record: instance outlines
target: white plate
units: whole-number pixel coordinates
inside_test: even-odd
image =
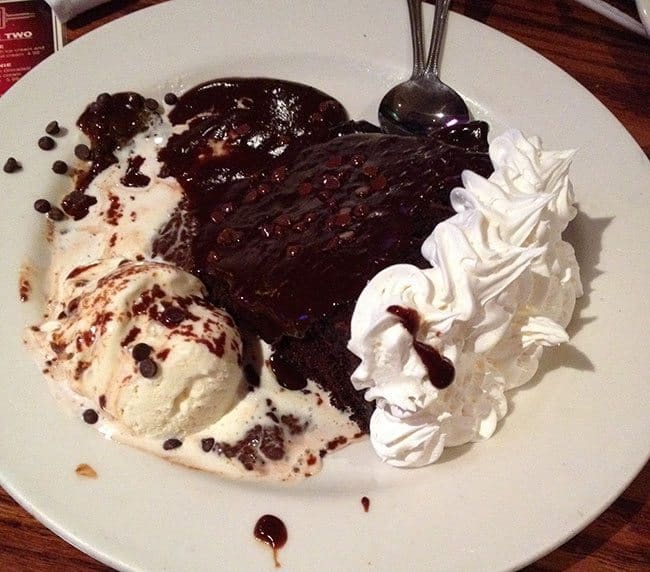
[[[27,510],[80,549],[117,568],[127,570],[272,570],[270,550],[253,539],[253,525],[261,514],[274,513],[286,522],[290,540],[279,556],[285,570],[502,570],[520,566],[543,555],[581,529],[619,495],[648,458],[650,447],[650,387],[647,370],[647,246],[650,242],[650,170],[646,157],[623,127],[585,89],[539,55],[487,27],[454,14],[450,23],[442,76],[472,101],[476,114],[491,121],[497,131],[508,125],[541,135],[549,147],[578,148],[573,174],[581,211],[571,230],[588,291],[571,326],[573,345],[547,354],[536,381],[513,396],[513,410],[491,441],[446,452],[442,462],[422,470],[395,470],[378,463],[366,442],[329,457],[321,475],[293,486],[233,482],[168,464],[157,458],[101,439],[94,430],[61,414],[20,341],[24,323],[38,318],[33,307],[18,303],[18,273],[21,263],[42,254],[41,221],[32,208],[34,198],[53,195],[62,182],[48,169],[55,158],[70,157],[75,137],[62,138],[56,151],[41,152],[35,144],[52,118],[70,128],[85,104],[101,91],[135,89],[154,96],[221,75],[263,75],[298,80],[318,87],[341,99],[355,117],[373,119],[381,94],[408,74],[410,58],[406,10],[399,0],[258,1],[250,0],[179,0],[144,10],[79,39],[26,76],[0,100],[0,159],[14,155],[25,165],[21,174],[1,174],[2,282],[0,417],[4,431],[0,444],[0,482]],[[90,463],[100,475],[96,480],[81,480],[73,471],[80,462]],[[363,512],[360,498],[371,498],[370,512]]]
[[[646,30],[649,38],[650,36],[650,0],[636,0],[636,4],[640,19],[644,26]]]

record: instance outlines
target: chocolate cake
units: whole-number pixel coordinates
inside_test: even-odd
[[[350,319],[355,301],[369,279],[386,266],[401,262],[425,266],[419,247],[437,224],[454,214],[449,199],[450,190],[461,184],[460,175],[465,168],[487,177],[493,170],[487,151],[487,124],[479,122],[444,129],[426,138],[387,135],[365,122],[351,122],[343,106],[324,92],[299,84],[273,79],[235,78],[206,82],[183,95],[169,114],[171,124],[188,126],[171,137],[159,156],[164,174],[176,177],[185,191],[184,203],[154,243],[155,253],[197,275],[207,287],[212,301],[232,313],[239,327],[261,338],[273,346],[271,365],[280,384],[291,390],[303,389],[309,377],[328,391],[335,406],[352,412],[352,417],[365,432],[373,406],[348,381],[358,361],[346,348]],[[143,113],[149,113],[142,98],[120,93],[88,109],[78,124],[90,137],[95,161],[91,164],[90,177],[109,164],[118,138],[141,126]],[[80,178],[82,187],[88,184],[88,176]],[[137,182],[137,160],[132,175]]]

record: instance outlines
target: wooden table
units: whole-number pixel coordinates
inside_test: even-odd
[[[570,0],[535,2],[528,0],[454,0],[453,9],[505,33],[539,52],[562,68],[586,87],[621,121],[650,157],[650,43]],[[608,510],[582,532],[555,551],[528,567],[526,571],[650,571],[650,463]],[[111,570],[67,544],[31,517],[0,489],[0,570],[37,572],[55,570],[78,572]],[[71,41],[113,19],[165,0],[114,0],[74,19],[67,26],[67,39]],[[633,0],[608,0],[631,15],[635,14]]]

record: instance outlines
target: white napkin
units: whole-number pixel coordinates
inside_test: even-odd
[[[107,1],[108,0],[46,0],[53,10],[58,18],[63,22],[65,22],[77,15],[83,12],[99,5]]]

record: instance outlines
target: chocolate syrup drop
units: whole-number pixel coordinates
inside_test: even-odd
[[[365,496],[361,498],[361,503],[365,512],[369,512],[370,503],[370,499],[367,497]]]
[[[430,382],[438,389],[443,389],[449,386],[454,380],[455,370],[453,364],[433,347],[417,340],[416,337],[420,322],[420,316],[416,310],[396,305],[392,305],[387,308],[388,312],[398,317],[405,328],[413,338],[413,342],[414,348],[427,370]]]
[[[278,557],[278,550],[286,544],[288,537],[286,526],[279,518],[273,515],[268,514],[259,518],[254,529],[254,534],[255,538],[269,545],[273,550],[274,559],[276,568],[281,566]]]

